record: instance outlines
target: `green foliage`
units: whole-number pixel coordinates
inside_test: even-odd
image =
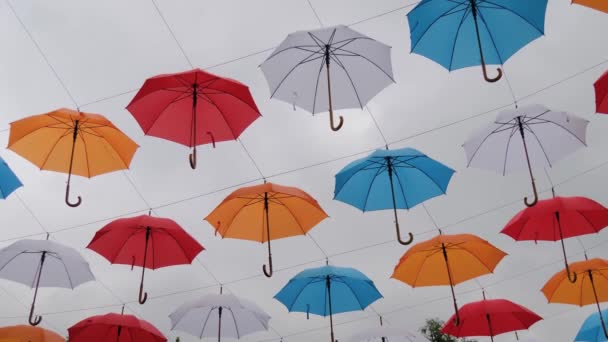
[[[441,329],[444,324],[445,323],[437,318],[430,318],[432,319],[427,319],[424,326],[420,328],[420,332],[428,339],[432,342],[476,342],[475,340],[463,339],[459,339],[449,335],[441,333]]]

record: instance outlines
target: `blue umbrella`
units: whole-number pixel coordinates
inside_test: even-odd
[[[579,331],[574,340],[578,342],[603,342],[608,341],[608,332],[604,329],[603,319],[600,313],[594,313],[587,318],[581,327]],[[602,315],[608,316],[608,308],[607,310],[602,311]]]
[[[485,81],[496,82],[502,77],[502,70],[498,68],[498,76],[489,79],[486,69],[486,64],[502,64],[524,46],[544,34],[544,29],[547,0],[423,0],[407,15],[411,34],[411,52],[422,55],[438,63],[451,71],[481,64]]]
[[[397,209],[409,209],[431,198],[445,194],[449,182],[453,174],[454,170],[430,158],[424,154],[412,148],[404,148],[395,150],[377,150],[365,158],[354,161],[341,170],[335,177],[336,181],[334,193],[334,199],[351,205],[363,211],[393,209],[397,235],[397,240],[404,245],[410,244],[413,240],[413,235],[409,232],[409,240],[404,242],[401,238],[397,213]]]
[[[5,199],[14,191],[18,188],[22,186],[22,184],[4,160],[0,157],[0,198]]]
[[[372,281],[359,271],[351,268],[326,266],[304,270],[297,275],[273,297],[286,306],[289,312],[303,312],[315,314],[325,317],[330,315],[331,341],[334,342],[333,321],[333,314],[363,310],[372,303],[382,297]]]

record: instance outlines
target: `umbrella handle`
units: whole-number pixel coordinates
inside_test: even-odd
[[[531,202],[528,201],[528,197],[526,197],[524,198],[524,202],[527,207],[532,207],[537,204],[539,197],[538,199],[538,194],[536,186],[534,179],[532,179],[532,185],[534,197],[533,196],[533,201]]]
[[[271,278],[273,274],[273,269],[272,256],[273,255],[269,254],[269,266],[267,271],[267,265],[263,265],[263,271],[266,277]]]
[[[191,154],[189,154],[189,161],[190,165],[193,170],[196,169],[197,162],[197,158],[196,147],[195,145]]]
[[[329,50],[326,53],[326,63],[327,77],[328,95],[329,109],[330,127],[333,131],[337,131],[340,130],[343,125],[343,121],[344,121],[342,116],[339,116],[339,122],[337,126],[334,125],[334,116],[332,104],[331,83],[330,79],[329,60],[330,60],[329,55]],[[330,48],[328,46],[327,49],[329,49]]]
[[[37,276],[36,285],[33,300],[31,306],[28,321],[29,319],[29,324],[33,326],[36,326],[41,323],[42,319],[42,317],[40,316],[34,315],[34,309],[40,282],[41,278],[42,271],[45,260],[46,255],[46,251],[44,251],[41,255],[40,263],[40,267]]]
[[[578,277],[576,273],[570,271],[568,263],[566,261],[566,269],[568,280],[573,284],[577,282]]]
[[[29,324],[33,326],[36,326],[40,324],[42,320],[42,317],[37,315],[34,315],[34,303],[32,303],[29,315]]]
[[[477,40],[480,57],[481,64],[484,78],[487,82],[492,83],[496,82],[502,78],[503,73],[501,68],[497,68],[498,74],[495,78],[490,78],[487,73],[487,69],[484,58],[481,40],[477,15],[477,6],[475,2],[471,0],[471,9],[474,21]]]
[[[269,207],[268,194],[269,193],[265,192],[264,197],[264,210],[266,221],[266,228],[268,251],[269,263],[269,267],[267,271],[266,265],[263,265],[263,271],[266,277],[272,277],[273,271],[273,267],[271,247],[270,225],[269,218]]]
[[[73,207],[78,207],[82,202],[81,196],[77,196],[77,200],[75,203],[71,203],[69,198],[70,190],[70,184],[68,183],[66,187],[65,199],[65,203],[69,206],[75,208]]]
[[[138,299],[139,303],[143,305],[147,300],[148,296],[147,292],[144,292],[143,289],[143,282],[140,284],[139,297]],[[143,297],[142,295],[143,293]]]
[[[487,82],[492,83],[496,82],[502,78],[503,74],[502,70],[501,68],[497,68],[497,71],[498,73],[496,77],[492,78],[489,77],[487,71],[487,67],[484,61],[482,61],[481,66],[482,64],[482,69],[484,78]]]
[[[408,245],[412,243],[414,239],[413,233],[409,232],[408,233],[409,236],[407,241],[402,240],[400,230],[398,221],[395,222],[395,223],[397,238],[398,242],[402,245]]]

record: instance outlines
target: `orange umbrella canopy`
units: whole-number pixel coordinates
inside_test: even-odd
[[[229,195],[205,218],[222,237],[264,242],[268,242],[270,272],[265,271],[266,275],[270,277],[272,273],[272,261],[269,241],[299,235],[303,235],[328,216],[313,197],[301,190],[293,187],[284,186],[272,183],[265,183],[260,185],[240,188]]]
[[[0,342],[48,342],[65,342],[65,339],[59,335],[49,330],[37,327],[33,327],[28,325],[19,325],[15,326],[4,327],[0,328]]]
[[[128,168],[138,145],[103,116],[62,108],[48,113],[28,117],[11,123],[8,147],[43,170],[49,170],[68,174],[68,190],[69,180],[72,174],[89,177]]]
[[[608,2],[605,0],[573,0],[572,3],[581,5],[595,9],[601,11],[608,13]]]

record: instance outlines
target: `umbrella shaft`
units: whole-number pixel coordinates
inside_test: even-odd
[[[222,319],[222,315],[223,307],[219,307],[218,310],[218,342],[221,342],[221,333]]]
[[[328,299],[329,309],[330,322],[331,336],[331,342],[334,342],[333,320],[332,304],[331,295],[331,284],[329,276],[327,276],[326,281]]]

